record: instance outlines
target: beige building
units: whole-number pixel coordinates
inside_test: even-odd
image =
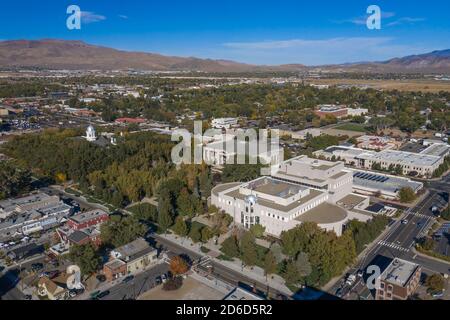
[[[158,262],[157,254],[157,250],[151,246],[144,238],[139,238],[134,241],[111,251],[111,258],[120,260],[126,263],[126,274],[134,273],[142,271]]]
[[[37,292],[40,297],[46,297],[50,300],[65,300],[69,298],[69,291],[67,287],[67,280],[69,275],[65,273],[53,279],[50,279],[46,276],[44,276],[39,279]]]
[[[383,150],[379,152],[371,151],[357,148],[342,146],[332,146],[314,153],[316,157],[321,157],[329,160],[334,159],[343,161],[347,164],[360,168],[371,169],[375,164],[380,166],[384,170],[389,170],[397,166],[401,167],[403,174],[415,173],[419,176],[426,177],[431,177],[450,153],[450,146],[447,144],[434,144],[419,153],[410,152],[395,150]]]
[[[371,213],[362,211],[369,205],[369,198],[352,194],[352,173],[344,168],[343,163],[336,163],[308,158],[303,155],[286,161],[272,168],[272,177],[261,177],[247,183],[230,183],[217,186],[212,190],[211,203],[233,217],[235,223],[249,229],[252,225],[259,224],[264,227],[267,234],[277,236],[303,222],[315,222],[320,227],[329,231],[333,231],[338,235],[342,234],[343,227],[349,219],[357,219],[365,222],[372,217]],[[352,198],[352,206],[346,207],[339,205],[350,197]]]

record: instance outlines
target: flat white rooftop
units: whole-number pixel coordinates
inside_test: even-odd
[[[414,263],[404,260],[397,258],[395,258],[384,271],[381,275],[381,279],[389,282],[404,287],[410,278],[414,273],[418,267],[418,265]]]
[[[420,153],[420,154],[408,152],[393,150],[384,150],[379,152],[366,152],[359,155],[358,158],[367,160],[378,161],[382,161],[397,162],[403,165],[431,166],[442,159],[440,156],[429,155]]]

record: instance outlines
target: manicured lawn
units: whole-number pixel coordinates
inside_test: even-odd
[[[348,123],[340,125],[334,127],[334,129],[352,131],[361,132],[365,132],[366,130],[364,126],[365,125],[354,123]]]

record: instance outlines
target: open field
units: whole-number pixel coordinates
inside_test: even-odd
[[[364,133],[366,130],[364,126],[364,125],[359,124],[355,123],[347,123],[345,124],[339,125],[334,127],[334,129],[349,131],[353,131],[360,132]]]
[[[413,91],[433,92],[446,91],[450,91],[450,81],[422,80],[417,80],[413,79],[409,80],[369,80],[347,79],[315,79],[308,82],[316,84],[341,85],[366,85],[378,89],[388,90]]]
[[[162,284],[148,291],[141,295],[138,299],[141,300],[221,300],[224,298],[224,294],[190,277],[183,280],[183,286],[179,290],[171,291],[164,291],[162,288]]]

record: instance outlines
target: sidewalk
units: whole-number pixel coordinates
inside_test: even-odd
[[[214,262],[234,271],[238,272],[253,280],[267,285],[281,292],[286,295],[290,296],[293,294],[289,288],[285,286],[285,282],[283,278],[277,275],[273,275],[269,276],[267,281],[262,268],[256,266],[243,268],[240,260],[236,259],[232,261],[226,261],[216,258],[222,254],[219,250],[219,246],[210,243],[204,244],[201,243],[195,244],[188,238],[181,239],[175,235],[169,234],[165,235],[158,235],[161,237],[193,251],[202,256],[209,256]],[[211,251],[206,254],[200,250],[201,246],[207,247]]]
[[[379,236],[366,246],[362,252],[358,255],[354,264],[345,268],[341,275],[335,277],[322,287],[321,290],[326,291],[330,290],[348,271],[354,268],[360,268],[363,264],[368,255],[378,243],[382,239],[387,235],[389,231],[391,231],[393,226],[406,214],[403,212],[402,216],[394,220],[398,220],[390,227],[386,227],[385,229]]]
[[[73,300],[87,300],[90,298],[90,294],[93,292],[98,291],[105,291],[110,289],[116,286],[117,285],[122,284],[125,277],[128,276],[132,276],[130,275],[136,276],[146,272],[158,265],[164,263],[163,259],[159,259],[157,263],[148,265],[145,269],[139,270],[138,271],[138,272],[127,273],[126,276],[122,277],[119,278],[110,282],[107,281],[103,282],[98,282],[98,280],[95,280],[99,283],[93,288],[88,288],[86,284],[85,290],[83,294],[79,295],[72,299]],[[88,281],[87,280],[83,282],[84,284]]]

